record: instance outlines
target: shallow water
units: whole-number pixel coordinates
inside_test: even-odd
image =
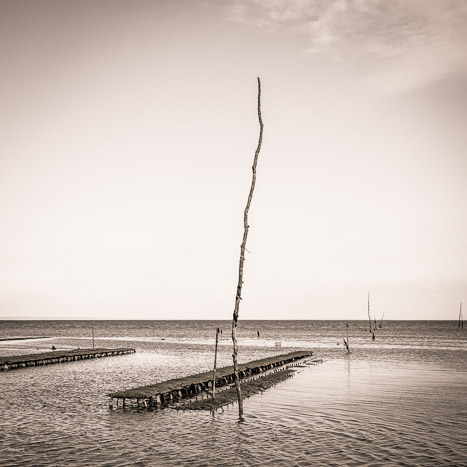
[[[229,326],[228,322],[94,322],[97,346],[135,346],[137,354],[32,368],[0,373],[0,465],[387,465],[467,465],[467,438],[464,432],[467,419],[467,331],[457,330],[455,322],[386,322],[373,343],[365,330],[366,322],[350,322],[351,356],[346,354],[341,343],[345,330],[344,322],[243,322],[239,331],[241,362],[299,348],[315,350],[315,356],[325,359],[322,365],[299,368],[294,377],[261,394],[244,401],[245,421],[239,424],[236,404],[213,416],[206,412],[109,410],[107,393],[211,369],[213,361],[213,338],[215,327],[221,325],[224,331],[218,359],[219,365],[231,365]],[[90,322],[30,322],[1,322],[2,336],[51,335],[51,339],[0,342],[0,355],[8,355],[49,349],[53,343],[57,348],[90,347]],[[275,341],[281,341],[282,348],[275,348]],[[261,339],[256,338],[256,329],[261,331]]]

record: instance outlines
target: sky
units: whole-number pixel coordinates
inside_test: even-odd
[[[244,210],[251,181],[251,167],[258,139],[257,77],[261,78],[264,133],[250,215],[240,319],[367,319],[367,293],[371,296],[371,315],[388,319],[457,319],[460,300],[467,304],[467,138],[465,123],[467,107],[467,3],[463,0],[199,0],[0,0],[0,245],[0,319],[231,319],[235,300]]]

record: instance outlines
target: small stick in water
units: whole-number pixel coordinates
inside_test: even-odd
[[[348,323],[346,324],[347,330],[347,340],[344,338],[343,340],[349,354],[350,354],[349,341],[349,327]]]

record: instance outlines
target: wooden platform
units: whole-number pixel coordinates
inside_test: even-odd
[[[143,407],[155,407],[169,404],[185,398],[190,398],[194,397],[198,394],[206,393],[212,386],[212,371],[208,371],[203,373],[162,382],[152,385],[143,386],[130,389],[109,394],[111,408],[116,398],[117,407],[120,400],[124,407],[126,403]],[[283,355],[273,356],[239,365],[239,373],[240,379],[242,379],[265,372],[274,368],[283,366],[312,356],[312,351],[299,351]],[[234,383],[234,371],[233,366],[216,369],[216,389]]]
[[[94,349],[81,349],[66,351],[57,350],[49,352],[23,355],[16,356],[0,357],[0,370],[4,371],[28,367],[75,361],[87,359],[121,355],[134,353],[136,349],[130,348],[117,348],[113,349],[99,348]]]

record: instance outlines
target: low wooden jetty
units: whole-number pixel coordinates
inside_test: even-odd
[[[158,407],[177,402],[185,398],[193,398],[200,394],[208,392],[212,386],[212,371],[208,371],[203,373],[162,382],[154,384],[130,389],[109,394],[110,399],[110,407],[112,408],[115,399],[118,407],[119,400],[125,408],[127,403],[133,406],[144,407]],[[239,374],[241,380],[286,365],[305,359],[312,356],[312,351],[298,351],[283,355],[279,355],[257,360],[239,365]],[[216,388],[220,388],[231,385],[234,381],[234,370],[233,366],[228,366],[216,370]]]
[[[116,348],[114,349],[100,348],[94,349],[79,349],[67,351],[63,351],[57,350],[49,352],[23,355],[14,356],[0,357],[0,370],[4,371],[28,367],[45,365],[83,360],[87,359],[114,356],[134,353],[136,349],[130,348]]]
[[[40,339],[47,339],[51,337],[49,336],[24,336],[20,337],[4,337],[0,338],[0,341],[12,341],[21,340]]]

